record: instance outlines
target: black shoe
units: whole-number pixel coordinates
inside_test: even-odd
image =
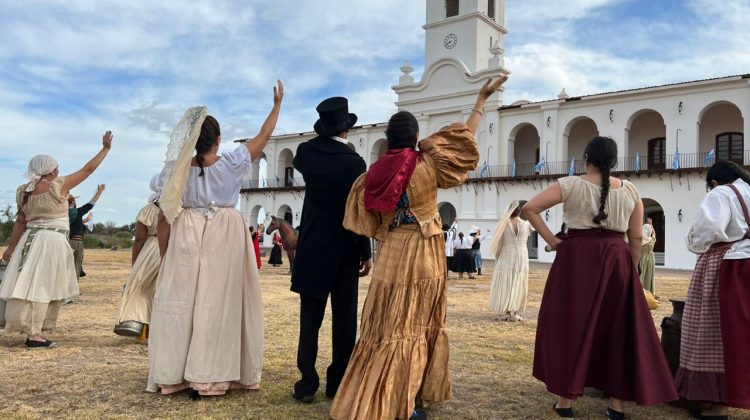
[[[86,275],[86,274],[82,269],[79,275],[79,277],[85,277]]]
[[[198,390],[197,390],[190,388],[188,392],[189,398],[194,401],[195,401],[199,400],[201,396]]]
[[[27,338],[26,343],[25,341],[25,346],[30,349],[47,348],[53,348],[57,347],[57,344],[53,341],[47,340],[46,338],[43,342],[31,340]]]
[[[624,420],[625,416],[626,415],[622,412],[617,411],[608,407],[606,411],[606,413],[608,417],[608,419],[613,420]]]
[[[314,402],[315,400],[314,395],[298,395],[294,392],[291,393],[292,397],[296,400],[302,403],[306,404],[310,404]]]
[[[699,410],[696,415],[694,412],[693,417],[694,417],[698,419],[705,420],[727,420],[729,419],[728,415],[703,415]]]
[[[428,419],[427,415],[424,411],[417,409],[416,408],[413,413],[409,419],[410,420],[426,420]]]
[[[553,405],[553,408],[557,415],[562,418],[568,418],[573,419],[574,417],[574,413],[572,408],[558,408],[557,403],[556,401]]]

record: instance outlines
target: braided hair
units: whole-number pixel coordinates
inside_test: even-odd
[[[617,156],[618,152],[616,142],[612,139],[608,137],[594,137],[587,145],[585,149],[586,163],[594,166],[600,171],[602,179],[600,202],[598,213],[593,220],[595,224],[600,224],[609,217],[605,210],[606,201],[610,190],[610,173],[617,163]]]
[[[211,150],[216,143],[218,136],[220,136],[220,126],[217,120],[213,116],[207,115],[201,127],[200,135],[195,146],[196,152],[195,158],[200,170],[199,176],[203,177],[205,172],[204,169],[205,157],[204,155]]]
[[[716,181],[718,185],[724,185],[732,183],[738,179],[743,179],[746,183],[750,184],[750,174],[736,163],[722,160],[716,162],[709,170],[706,177],[707,188],[711,190],[712,186],[711,181]]]

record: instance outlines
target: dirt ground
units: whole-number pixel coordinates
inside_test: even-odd
[[[298,329],[298,297],[289,291],[288,267],[264,267],[261,272],[265,318],[266,347],[262,389],[258,391],[234,391],[223,397],[192,401],[184,393],[168,397],[146,393],[147,365],[147,348],[145,344],[113,334],[114,318],[123,284],[129,272],[129,252],[87,251],[85,263],[86,277],[81,280],[81,296],[78,302],[62,308],[57,330],[48,336],[59,343],[59,348],[46,350],[26,350],[22,335],[6,333],[0,335],[0,418],[64,417],[69,418],[221,418],[326,419],[331,403],[319,391],[315,405],[302,405],[291,399],[290,392],[297,375],[295,360]],[[556,419],[550,407],[554,399],[531,375],[536,320],[548,266],[534,264],[531,271],[529,303],[522,323],[502,323],[487,308],[491,270],[476,280],[452,278],[449,283],[448,327],[451,344],[451,370],[455,399],[428,408],[430,419]],[[663,318],[672,312],[667,298],[685,296],[689,279],[688,272],[657,270],[657,293],[665,303],[653,313],[657,329]],[[688,419],[687,412],[666,405],[648,408],[627,404],[626,409],[629,419]],[[605,418],[606,399],[585,395],[575,406],[578,419]],[[326,320],[321,334],[319,372],[323,373],[330,360],[330,322]],[[369,279],[360,283],[360,308],[364,301]],[[732,411],[733,418],[750,419],[750,412]]]

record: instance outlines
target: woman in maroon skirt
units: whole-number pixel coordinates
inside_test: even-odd
[[[735,163],[721,160],[711,167],[706,178],[707,186],[710,191],[702,202],[696,219],[688,235],[688,246],[691,251],[700,254],[689,288],[682,324],[680,364],[676,377],[679,394],[686,399],[706,403],[701,413],[695,416],[704,419],[727,419],[727,406],[750,409],[750,359],[747,348],[750,338],[750,284],[747,274],[750,270],[750,216],[747,208],[750,204],[750,175]]]
[[[610,419],[624,419],[623,401],[634,401],[642,405],[653,405],[677,399],[677,393],[640,285],[636,264],[640,257],[642,233],[643,207],[640,197],[633,184],[609,176],[617,160],[617,145],[611,138],[595,137],[585,148],[586,175],[563,178],[530,200],[523,209],[531,224],[557,254],[550,271],[539,313],[533,372],[534,376],[545,383],[548,390],[559,397],[554,407],[559,417],[573,418],[572,401],[583,395],[584,387],[598,388],[611,398],[607,413]],[[555,237],[539,214],[559,203],[563,203],[564,220],[569,232],[562,238]]]

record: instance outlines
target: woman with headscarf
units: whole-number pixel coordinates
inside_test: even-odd
[[[7,301],[5,312],[6,331],[17,331],[27,334],[26,348],[49,348],[57,346],[54,342],[43,337],[41,332],[52,330],[56,324],[59,308],[62,303],[78,295],[79,291],[72,251],[68,242],[69,225],[67,199],[70,190],[86,180],[100,165],[111,148],[112,133],[107,130],[102,139],[103,148],[83,168],[67,176],[60,176],[57,161],[49,155],[37,155],[31,159],[26,175],[28,182],[18,187],[16,195],[18,211],[9,246],[3,255],[3,260],[10,260],[0,287],[0,298]]]
[[[520,218],[521,208],[518,201],[513,201],[509,205],[496,228],[490,248],[496,260],[490,292],[490,308],[498,314],[502,314],[504,321],[514,322],[524,320],[517,313],[525,309],[528,289],[529,264],[527,242],[533,230],[529,222]]]
[[[158,201],[161,190],[160,179],[158,174],[151,178],[150,186],[152,193],[148,199],[147,205],[142,208],[136,217],[135,238],[131,255],[131,263],[132,269],[124,287],[114,333],[123,336],[140,337],[145,340],[148,336],[148,325],[150,321],[152,304],[161,261],[157,236],[157,228],[160,210]]]
[[[331,416],[336,419],[391,419],[427,418],[423,410],[414,411],[418,401],[440,402],[453,398],[448,368],[448,341],[445,329],[447,302],[445,247],[437,205],[437,188],[451,188],[462,184],[470,171],[476,168],[479,155],[474,135],[480,122],[485,102],[508,77],[502,77],[493,82],[488,80],[480,91],[473,111],[465,124],[455,123],[419,142],[417,152],[418,122],[412,114],[402,110],[391,117],[386,130],[389,151],[354,183],[348,199],[344,222],[346,228],[358,234],[379,239],[378,256],[363,311],[359,338],[331,409]]]
[[[704,403],[702,412],[695,413],[695,418],[720,420],[727,419],[728,406],[750,409],[750,358],[747,353],[750,340],[750,284],[748,274],[750,269],[750,174],[732,161],[719,161],[710,168],[706,177],[708,193],[702,202],[687,238],[689,250],[699,255],[689,287],[682,322],[680,362],[675,380],[680,397]]]
[[[652,219],[648,217],[646,222],[643,226],[643,235],[641,255],[639,262],[639,275],[642,287],[653,296],[654,294],[654,282],[655,260],[654,247],[656,243],[656,234],[652,224]]]
[[[553,407],[558,417],[573,418],[572,402],[583,395],[585,387],[597,388],[609,396],[608,419],[624,420],[624,401],[634,401],[641,405],[655,405],[675,400],[678,396],[638,277],[637,268],[642,242],[643,204],[634,184],[609,175],[617,162],[617,144],[612,138],[595,137],[586,146],[584,156],[586,174],[562,178],[524,204],[524,212],[532,226],[557,254],[549,273],[540,307],[535,347],[533,373],[558,400]],[[561,202],[567,232],[562,238],[554,236],[540,214]]]
[[[170,165],[159,201],[162,211],[158,236],[169,236],[158,278],[153,303],[149,339],[149,375],[147,391],[169,394],[190,388],[191,397],[224,395],[229,389],[260,389],[264,347],[264,323],[259,276],[248,226],[236,207],[244,180],[253,160],[261,155],[276,126],[284,92],[280,80],[274,88],[274,105],[257,135],[228,153],[218,154],[221,138],[220,123],[202,107],[190,108],[173,131],[167,154]]]

